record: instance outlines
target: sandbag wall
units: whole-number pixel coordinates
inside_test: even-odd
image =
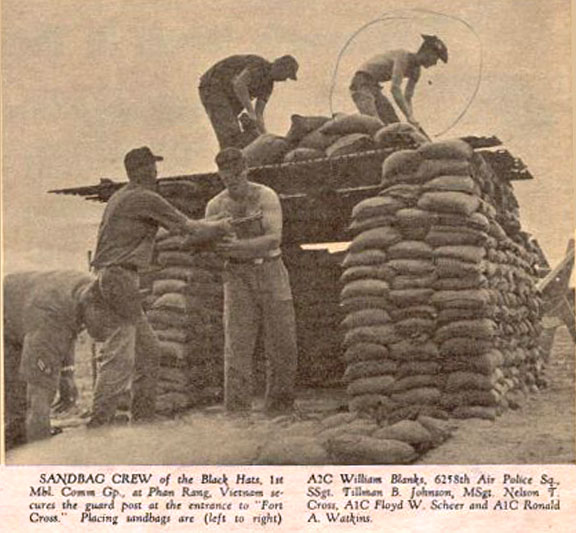
[[[157,238],[155,263],[158,269],[154,276],[147,316],[159,339],[162,350],[157,411],[166,414],[174,413],[195,405],[217,400],[221,393],[223,360],[223,337],[222,314],[223,299],[222,284],[222,262],[214,253],[181,251],[183,237],[160,230]]]
[[[510,184],[500,180],[478,154],[462,141],[423,144],[419,149],[397,152],[384,161],[380,196],[361,201],[355,208],[350,229],[353,239],[343,265],[341,305],[347,317],[343,320],[346,369],[350,410],[370,412],[380,420],[395,421],[424,414],[439,417],[477,417],[491,419],[508,407],[518,407],[529,390],[536,388],[542,369],[538,340],[540,332],[540,303],[535,289],[536,255],[529,249],[518,221],[518,211]]]

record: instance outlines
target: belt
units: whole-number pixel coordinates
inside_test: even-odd
[[[281,254],[270,257],[246,258],[237,258],[229,257],[226,261],[231,264],[256,265],[259,265],[268,262],[276,260],[281,258]]]

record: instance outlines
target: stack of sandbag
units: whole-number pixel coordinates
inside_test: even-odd
[[[250,167],[277,164],[284,162],[297,162],[325,158],[333,158],[397,145],[403,142],[409,145],[426,143],[426,138],[410,124],[400,123],[385,126],[378,118],[361,114],[337,114],[333,117],[292,115],[290,131],[283,137],[267,133],[261,135],[244,148],[243,151]]]
[[[538,306],[530,303],[536,292],[528,252],[510,238],[496,220],[499,205],[493,206],[490,184],[497,178],[480,173],[472,149],[462,140],[423,144],[419,149],[396,152],[383,163],[382,190],[379,196],[365,200],[355,207],[350,229],[354,237],[344,264],[342,303],[347,316],[344,321],[348,387],[350,408],[384,411],[388,420],[415,416],[415,412],[443,416],[493,418],[509,405],[508,394],[523,388],[527,373],[527,362],[537,359]]]
[[[178,411],[211,398],[221,385],[223,332],[222,327],[222,298],[221,261],[212,253],[208,251],[194,253],[180,250],[185,238],[161,230],[158,235],[156,248],[157,252],[156,262],[159,268],[152,285],[152,301],[147,312],[148,318],[159,339],[162,351],[159,388],[158,410],[162,412]]]

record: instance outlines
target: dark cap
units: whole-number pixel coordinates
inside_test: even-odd
[[[233,147],[229,147],[222,150],[216,155],[215,160],[219,170],[234,169],[232,168],[246,167],[246,161],[243,153],[240,149]]]
[[[153,154],[149,147],[145,146],[143,147],[137,148],[130,151],[125,155],[124,164],[127,171],[132,171],[152,163],[163,160],[163,156],[158,156]]]
[[[299,68],[299,65],[297,61],[293,56],[289,55],[285,55],[277,59],[273,62],[280,66],[288,72],[288,78],[293,80],[297,80],[297,72]]]
[[[443,41],[434,35],[427,35],[421,34],[424,41],[424,45],[429,49],[435,51],[440,59],[446,64],[448,60],[448,51],[446,46]]]

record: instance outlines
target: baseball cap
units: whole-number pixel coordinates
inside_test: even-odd
[[[243,153],[240,149],[233,147],[229,147],[222,150],[216,155],[215,160],[219,170],[224,170],[247,166],[246,165],[246,161]]]
[[[427,35],[423,34],[421,35],[424,40],[424,44],[430,49],[435,51],[440,59],[446,64],[448,60],[448,51],[446,46],[443,41],[434,35]]]
[[[275,60],[275,63],[279,64],[289,72],[288,78],[293,80],[297,80],[297,73],[299,65],[296,59],[291,55],[285,55]]]
[[[143,146],[145,147],[136,148],[130,151],[125,155],[124,160],[124,164],[127,171],[134,170],[151,163],[164,160],[162,156],[154,155],[148,146]]]

